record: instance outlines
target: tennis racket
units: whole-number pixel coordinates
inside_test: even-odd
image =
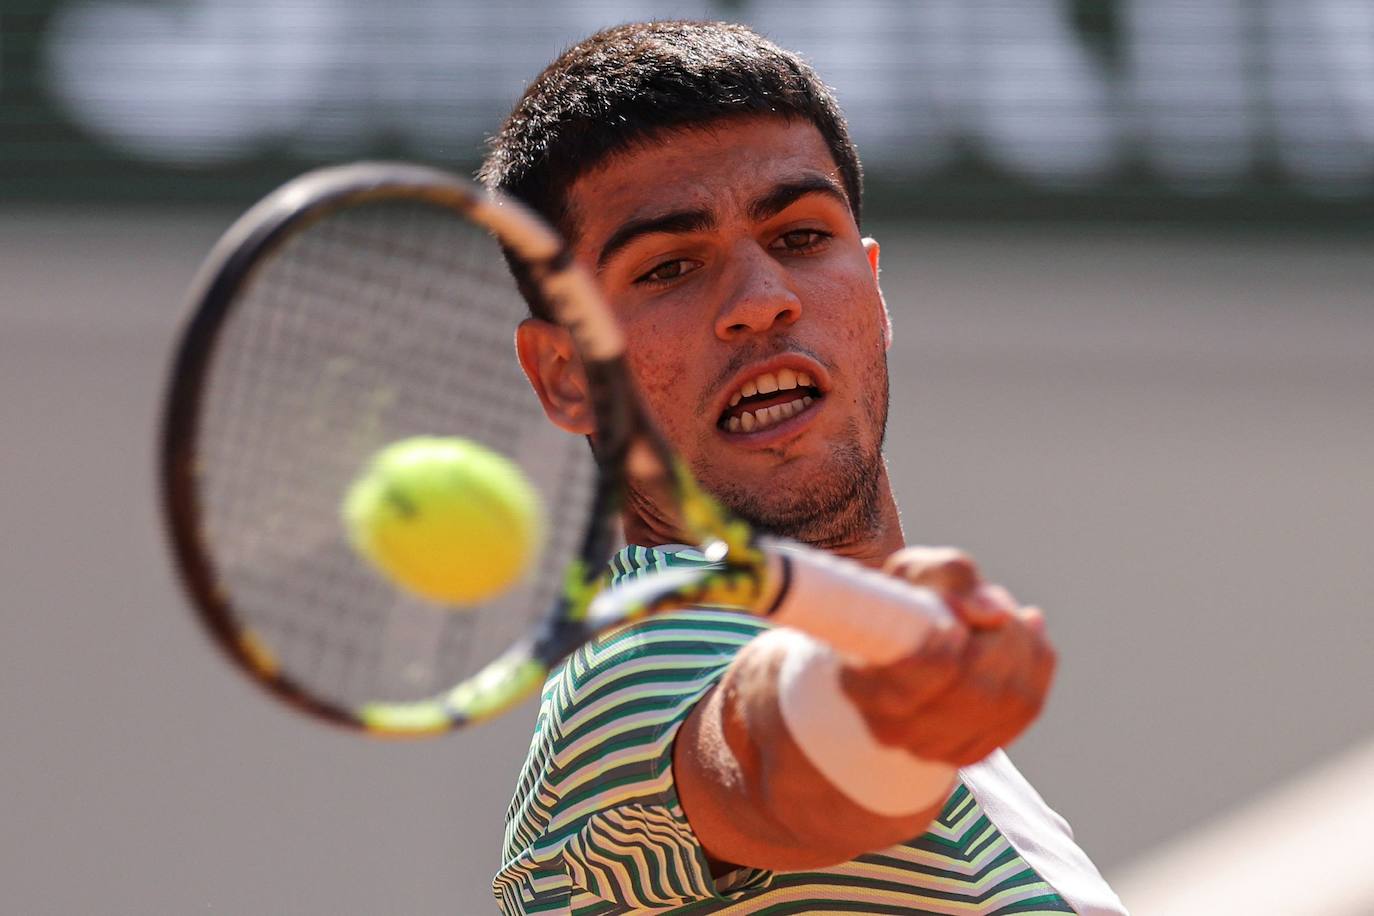
[[[441,733],[492,717],[538,691],[552,668],[594,636],[645,615],[696,605],[732,607],[805,630],[863,663],[882,664],[911,653],[947,610],[932,594],[818,552],[760,536],[699,488],[641,411],[623,357],[625,340],[588,274],[574,264],[562,240],[532,212],[448,173],[407,163],[362,163],[314,171],[285,185],[242,216],[213,249],[197,278],[165,391],[160,473],[166,521],[176,565],[201,622],[231,662],[279,699],[322,720],[377,735],[414,736]],[[516,461],[543,497],[549,536],[537,565],[517,586],[477,607],[444,608],[398,590],[354,554],[339,516],[340,499],[374,453],[391,442],[416,435],[464,436]],[[520,290],[544,303],[570,332],[586,370],[596,425],[595,448],[549,424],[514,355],[513,331],[528,312]],[[628,470],[678,514],[679,528],[698,545],[700,563],[646,575],[608,589]],[[453,563],[481,563],[481,557],[454,556]]]

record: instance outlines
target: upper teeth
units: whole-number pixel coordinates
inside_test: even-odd
[[[812,387],[814,383],[807,373],[785,368],[775,372],[764,373],[746,382],[730,397],[730,407],[738,404],[742,398],[758,394],[764,394],[801,387]]]

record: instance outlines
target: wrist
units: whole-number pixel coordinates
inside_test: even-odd
[[[792,739],[820,776],[856,805],[871,813],[890,818],[907,817],[930,809],[946,800],[957,779],[957,768],[951,764],[919,758],[903,749],[883,744],[874,737],[858,708],[848,699],[840,685],[841,658],[831,648],[799,632],[780,628],[759,637],[781,644],[783,659],[778,669],[777,697],[780,716]]]

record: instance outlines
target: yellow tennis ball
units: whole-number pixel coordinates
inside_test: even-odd
[[[416,437],[395,442],[379,451],[348,491],[342,505],[342,515],[352,546],[391,581],[427,599],[446,604],[473,605],[492,598],[513,586],[538,558],[544,535],[543,511],[537,494],[519,468],[509,459],[475,442],[460,438]]]

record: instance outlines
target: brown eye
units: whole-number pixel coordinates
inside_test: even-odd
[[[635,282],[642,284],[669,283],[692,272],[699,264],[690,260],[680,258],[663,262],[644,274],[636,278]]]
[[[683,261],[679,259],[660,265],[646,275],[649,279],[660,280],[665,280],[674,279],[682,275],[683,271]]]
[[[780,236],[775,246],[787,251],[796,252],[805,252],[820,246],[825,240],[829,238],[829,234],[815,229],[798,229],[787,232]]]

